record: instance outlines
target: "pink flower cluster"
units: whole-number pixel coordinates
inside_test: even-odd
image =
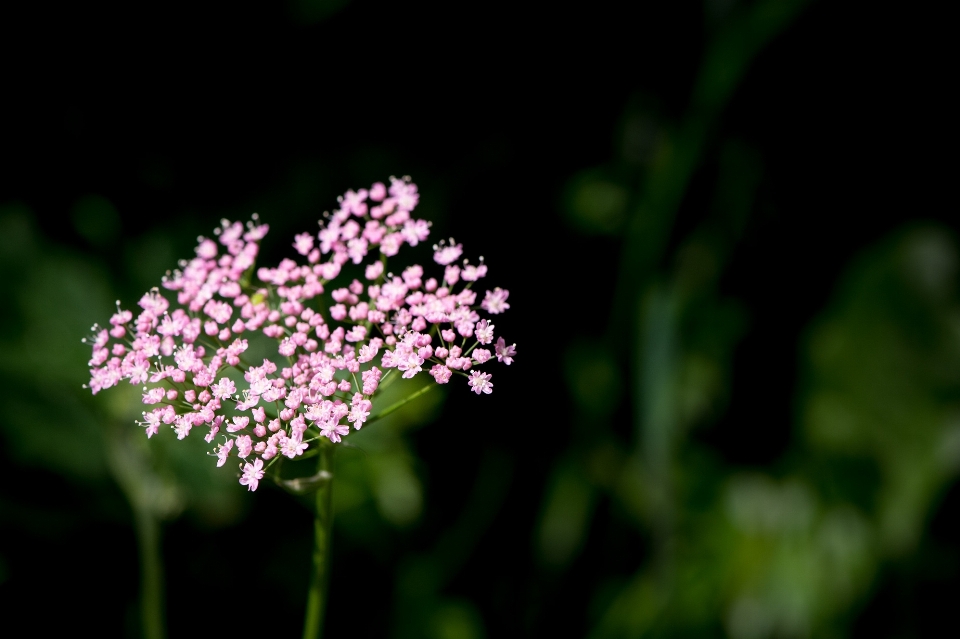
[[[95,394],[124,380],[143,387],[142,402],[150,407],[140,423],[149,438],[167,424],[182,440],[196,427],[206,427],[205,441],[223,440],[213,451],[222,467],[233,454],[244,461],[240,483],[255,491],[265,472],[264,461],[301,456],[311,443],[324,436],[334,443],[369,420],[380,383],[391,374],[411,378],[426,369],[438,384],[447,384],[455,374],[464,377],[475,393],[492,393],[491,375],[477,369],[494,359],[510,366],[516,351],[477,310],[496,316],[509,308],[509,292],[500,288],[486,289],[480,301],[473,286],[488,273],[485,263],[459,262],[463,247],[452,240],[434,245],[434,261],[444,269],[439,279],[428,277],[420,265],[408,266],[398,276],[387,270],[387,262],[405,245],[415,246],[428,238],[430,223],[410,216],[420,199],[415,183],[392,178],[389,188],[381,183],[340,197],[340,208],[327,216],[316,236],[306,233],[295,236],[293,246],[303,260],[285,259],[275,268],[254,268],[260,241],[269,229],[255,218],[245,225],[224,220],[212,239],[200,237],[195,257],[164,277],[161,285],[176,296],[175,305],[156,288],[141,297],[138,316],[118,306],[108,328],[93,327],[90,389]],[[260,334],[274,339],[278,356],[256,364],[243,360],[249,340]],[[332,284],[351,263],[362,277],[337,287]]]

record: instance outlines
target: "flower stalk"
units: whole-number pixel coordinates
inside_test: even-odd
[[[318,483],[315,495],[314,544],[311,577],[307,600],[303,639],[318,639],[322,637],[324,619],[328,594],[332,535],[333,512],[332,507],[332,487],[334,446],[330,443],[320,442],[318,458],[317,475],[327,479]]]
[[[163,570],[160,548],[160,524],[156,516],[142,505],[134,505],[135,525],[138,541],[141,574],[140,585],[142,630],[146,639],[164,639]]]
[[[168,426],[180,440],[201,429],[218,466],[239,466],[239,484],[254,492],[265,477],[294,494],[316,493],[313,562],[304,628],[305,639],[321,637],[328,590],[332,520],[333,455],[336,446],[351,433],[386,416],[433,388],[459,376],[477,396],[493,393],[492,374],[480,369],[513,363],[517,348],[495,333],[494,317],[509,310],[509,291],[496,286],[477,294],[488,269],[481,256],[476,264],[463,257],[463,247],[451,238],[433,245],[433,262],[443,270],[433,278],[417,263],[395,272],[386,265],[402,248],[426,242],[431,224],[412,215],[420,197],[416,186],[407,178],[392,180],[345,194],[334,212],[324,214],[319,232],[296,235],[292,246],[299,257],[284,259],[274,268],[256,266],[260,243],[269,229],[255,214],[247,225],[224,219],[212,238],[199,237],[194,257],[162,279],[162,285],[141,297],[139,314],[118,305],[108,328],[92,326],[89,390],[94,394],[125,381],[142,388],[143,418],[139,423],[148,439]],[[434,380],[376,414],[370,414],[382,391],[398,378],[410,379],[425,372]],[[283,480],[278,461],[318,456],[317,472],[311,476]],[[268,350],[260,365],[246,359],[248,348],[257,341]],[[145,610],[145,618],[161,618],[159,606]],[[143,527],[145,548],[152,539],[150,527]]]

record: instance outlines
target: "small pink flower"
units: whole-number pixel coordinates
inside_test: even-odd
[[[493,340],[493,334],[494,325],[490,323],[485,319],[477,323],[475,330],[476,337],[479,343],[485,345],[491,343]]]
[[[397,254],[403,241],[403,236],[399,233],[392,233],[387,235],[381,240],[380,247],[381,252],[388,257],[391,257]]]
[[[402,278],[404,282],[410,289],[415,290],[419,288],[422,283],[421,279],[423,275],[423,268],[419,265],[412,265],[404,270],[402,274]]]
[[[470,265],[465,266],[461,274],[462,279],[465,281],[473,282],[486,275],[487,266],[482,263],[478,266]],[[481,263],[483,259],[481,256]]]
[[[383,263],[379,261],[370,264],[366,267],[365,272],[365,278],[369,280],[376,280],[383,272]]]
[[[143,394],[143,403],[149,405],[159,403],[164,397],[165,393],[163,387],[155,387]]]
[[[132,312],[128,310],[124,310],[122,311],[118,310],[118,312],[112,316],[110,320],[110,324],[114,326],[120,326],[130,322],[133,317]],[[118,304],[119,307],[119,301]]]
[[[235,416],[231,419],[233,423],[228,425],[226,431],[232,433],[243,430],[246,428],[249,422],[249,418],[245,416]]]
[[[210,429],[209,433],[204,438],[207,443],[211,443],[218,433],[219,431],[219,425],[222,419],[219,415],[213,422]]]
[[[233,381],[227,377],[223,377],[218,384],[211,385],[211,389],[215,398],[222,399],[228,398],[232,396],[236,393],[236,387]]]
[[[453,286],[459,281],[460,275],[460,268],[456,265],[452,264],[445,267],[444,282],[449,286]]]
[[[363,395],[372,395],[378,387],[379,381],[381,377],[381,371],[375,366],[362,373],[363,391]]]
[[[239,483],[248,487],[248,491],[254,491],[258,488],[259,481],[264,475],[262,458],[256,458],[253,464],[248,463],[243,466],[243,476],[240,478]]]
[[[297,345],[291,338],[287,337],[282,340],[278,347],[278,352],[282,355],[289,357],[293,355],[296,351]]]
[[[471,374],[468,382],[474,392],[478,395],[482,393],[489,394],[492,392],[493,385],[489,380],[493,377],[489,374],[474,370]]]
[[[462,254],[462,245],[460,244],[453,245],[453,239],[451,238],[449,245],[444,246],[443,243],[434,247],[435,251],[434,255],[434,259],[437,264],[445,266],[457,260]]]
[[[350,432],[349,426],[337,423],[333,423],[331,424],[326,424],[321,427],[321,435],[327,437],[334,443],[339,443],[342,437]]]
[[[243,391],[244,397],[243,401],[239,402],[235,408],[239,411],[246,411],[251,409],[258,404],[260,399],[259,395],[251,392],[251,389],[246,389]]]
[[[429,235],[429,223],[424,220],[407,220],[404,224],[401,234],[406,242],[412,246],[416,246],[421,241],[425,241]]]
[[[492,356],[489,350],[485,349],[475,349],[472,354],[474,361],[478,364],[482,364],[489,360]]]
[[[351,409],[347,417],[348,421],[353,423],[355,429],[359,430],[369,416],[372,403],[368,400],[363,399],[363,395],[359,393],[355,393],[353,400]]]
[[[438,384],[444,384],[448,383],[452,375],[452,370],[441,364],[436,364],[431,368],[430,373]]]
[[[511,307],[506,301],[509,296],[509,292],[498,287],[492,291],[487,290],[483,301],[480,306],[488,312],[492,314],[500,314]]]
[[[457,331],[462,337],[466,338],[470,338],[474,333],[474,323],[466,321],[462,321],[457,323],[456,327]]]
[[[360,342],[365,338],[367,330],[365,326],[357,325],[347,332],[345,336],[346,341],[351,343]]]
[[[226,461],[229,454],[234,445],[233,440],[227,440],[226,443],[220,446],[217,453],[218,459],[217,467],[222,467]]]
[[[300,455],[308,448],[308,444],[301,441],[300,439],[287,437],[283,442],[280,448],[280,453],[289,458],[292,459]]]
[[[239,457],[246,458],[252,451],[252,441],[250,436],[246,435],[242,435],[236,438],[236,445]]]
[[[515,344],[507,346],[503,337],[499,337],[497,341],[495,348],[496,355],[499,362],[502,362],[508,365],[512,364],[514,355],[516,355],[516,351]]]
[[[217,254],[218,249],[216,243],[210,239],[206,239],[201,237],[200,242],[196,249],[196,255],[201,258],[206,259],[213,259]]]
[[[366,344],[361,347],[357,356],[357,361],[360,363],[365,363],[373,360],[378,353],[378,348],[370,344]]]
[[[148,438],[150,438],[159,431],[161,420],[162,409],[155,409],[149,413],[143,412],[144,421],[139,423],[146,428],[145,429]]]
[[[295,236],[293,246],[299,254],[305,256],[309,254],[313,248],[314,242],[313,236],[308,233],[302,233]]]

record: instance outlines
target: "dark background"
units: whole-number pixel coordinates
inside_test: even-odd
[[[271,227],[261,263],[276,263],[342,192],[408,174],[421,188],[420,216],[434,221],[434,239],[452,236],[490,265],[489,283],[510,289],[511,310],[495,323],[519,353],[514,366],[498,369],[490,397],[453,386],[420,422],[351,461],[362,498],[338,515],[328,633],[364,636],[917,636],[947,618],[958,584],[956,466],[936,461],[950,444],[960,398],[955,323],[956,210],[946,193],[955,138],[947,95],[947,18],[934,3],[764,2],[588,3],[558,7],[298,1],[293,2],[13,7],[0,11],[4,44],[0,185],[3,285],[0,455],[7,479],[0,491],[0,610],[41,621],[50,634],[95,627],[105,636],[137,636],[139,572],[129,496],[104,454],[111,431],[95,424],[122,414],[83,392],[86,325],[109,318],[114,298],[129,306],[223,217],[245,219],[255,210]],[[299,632],[309,566],[311,515],[307,505],[273,488],[248,495],[230,480],[202,499],[185,489],[162,523],[168,633]],[[391,516],[376,496],[396,466],[413,478],[421,506]],[[859,417],[849,438],[811,435],[840,427],[813,409],[822,387]],[[850,546],[845,564],[823,549],[835,510]],[[736,528],[740,492],[760,519]],[[840,341],[830,357],[817,355],[820,332]],[[204,499],[230,501],[221,514],[204,516]],[[88,425],[81,435],[66,433],[79,414]],[[798,507],[770,514],[799,493]]]

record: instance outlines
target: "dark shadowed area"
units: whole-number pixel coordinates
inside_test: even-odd
[[[779,0],[717,0],[536,6],[289,0],[275,3],[22,5],[0,9],[4,77],[0,81],[0,457],[7,479],[0,488],[0,612],[38,621],[49,637],[88,628],[105,637],[177,636],[301,633],[310,565],[313,502],[266,484],[249,494],[198,435],[181,441],[165,429],[148,441],[135,422],[143,409],[136,387],[87,391],[90,326],[135,303],[225,218],[246,221],[254,211],[271,226],[258,263],[275,266],[344,192],[408,174],[420,188],[418,216],[433,222],[431,240],[455,237],[470,258],[485,257],[490,285],[510,290],[510,310],[497,318],[497,331],[518,345],[515,363],[495,369],[493,394],[477,396],[462,381],[426,396],[352,438],[336,457],[332,578],[326,636],[467,639],[491,637],[923,637],[947,621],[960,587],[960,223],[946,193],[956,135],[946,95],[947,19],[941,5]],[[151,587],[163,608],[144,612],[140,600]]]

